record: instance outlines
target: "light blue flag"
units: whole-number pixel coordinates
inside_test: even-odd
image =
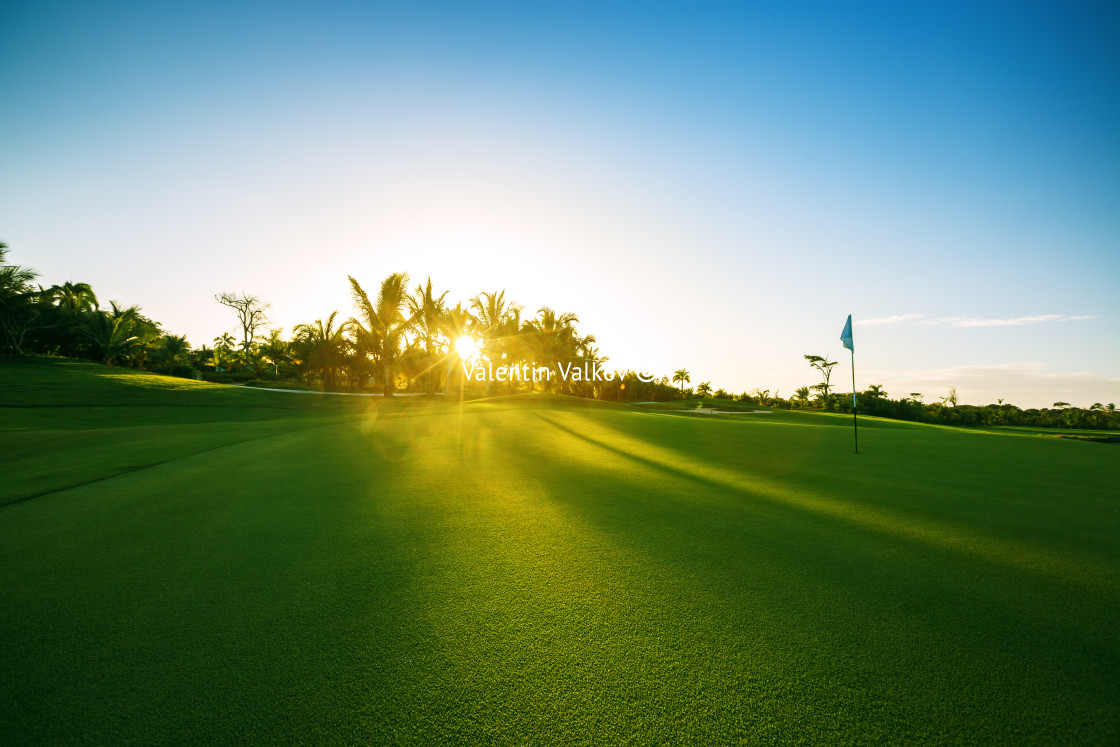
[[[854,347],[852,331],[852,319],[850,313],[841,335],[841,339],[845,348],[850,349],[854,354]]]

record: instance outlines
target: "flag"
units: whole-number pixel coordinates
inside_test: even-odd
[[[840,338],[846,348],[850,350],[854,353],[854,346],[852,332],[852,319],[850,314],[848,317]]]

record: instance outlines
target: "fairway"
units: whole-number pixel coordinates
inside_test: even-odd
[[[206,385],[86,364],[0,360],[0,744],[90,743],[714,744],[749,742],[1116,743],[1120,734],[1120,446],[877,420],[862,422],[856,456],[848,417],[794,412],[702,417],[546,395],[527,395],[467,403],[315,397]]]

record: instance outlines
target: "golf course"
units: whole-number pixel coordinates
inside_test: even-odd
[[[6,744],[308,743],[497,744],[962,743],[1115,743],[1120,733],[1120,451],[1111,444],[868,419],[861,422],[859,455],[853,453],[850,417],[789,411],[706,417],[550,395],[523,395],[460,403],[428,398],[310,396],[209,384],[66,360],[4,359],[0,361],[0,742]]]

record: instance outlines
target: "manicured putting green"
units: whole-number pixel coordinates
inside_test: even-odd
[[[0,368],[0,658],[0,743],[299,742],[454,744],[709,744],[747,741],[1113,743],[1120,737],[1120,450],[1110,445],[867,420],[854,456],[848,419],[796,413],[701,418],[545,396],[473,403],[383,402],[210,388],[80,364],[4,361]]]

